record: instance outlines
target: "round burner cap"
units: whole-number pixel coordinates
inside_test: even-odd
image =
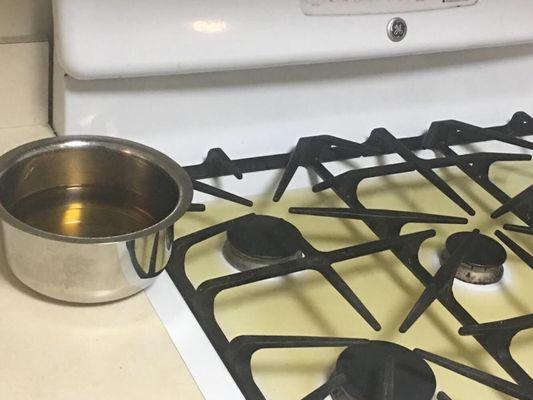
[[[472,244],[463,261],[463,263],[474,267],[491,268],[498,268],[502,266],[506,260],[507,254],[504,248],[499,242],[492,238],[480,233]],[[461,243],[471,232],[457,232],[448,237],[446,241],[446,249],[450,255],[456,250]]]
[[[394,393],[393,398],[399,400],[432,400],[436,390],[436,379],[434,373],[423,358],[409,349],[394,343],[381,341],[372,341],[365,344],[350,346],[342,352],[338,359],[335,372],[346,376],[346,383],[331,395],[336,400],[354,400],[360,398],[367,400],[382,400],[384,395],[383,390],[387,366],[392,367],[393,387]]]
[[[237,250],[247,256],[254,257],[278,259],[292,256],[300,250],[301,239],[301,235],[296,227],[283,219],[264,215],[257,215],[237,222],[230,227],[227,232],[227,238],[230,244]]]

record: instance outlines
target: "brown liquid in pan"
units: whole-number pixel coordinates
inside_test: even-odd
[[[120,190],[98,186],[74,186],[53,188],[35,193],[17,201],[9,210],[11,214],[25,223],[41,230],[65,236],[84,237],[107,237],[135,232],[149,227],[161,220],[147,211],[147,199],[132,191]]]

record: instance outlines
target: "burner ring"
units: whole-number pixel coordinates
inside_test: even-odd
[[[503,265],[508,257],[505,248],[496,240],[480,233],[474,242],[456,272],[456,278],[465,282],[473,284],[484,285],[495,283],[501,280],[504,272]],[[441,263],[445,262],[470,232],[457,232],[448,237],[446,241],[446,247],[441,256]]]
[[[303,257],[301,246],[303,238],[296,227],[283,219],[265,215],[256,215],[234,223],[227,231],[227,239],[223,248],[223,254],[227,261],[237,269],[243,271],[294,260]]]
[[[345,384],[331,394],[334,400],[356,400],[358,395],[366,400],[383,400],[383,385],[387,364],[392,362],[394,370],[394,394],[393,398],[399,400],[432,400],[436,390],[436,377],[427,363],[422,357],[410,350],[394,343],[382,341],[372,341],[366,344],[355,345],[347,348],[341,353],[337,361],[335,373],[345,375],[347,379]]]

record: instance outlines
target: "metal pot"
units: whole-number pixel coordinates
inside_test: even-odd
[[[111,301],[131,295],[148,286],[167,264],[172,248],[174,223],[186,212],[191,202],[193,190],[189,176],[176,162],[158,151],[130,141],[115,138],[94,136],[65,136],[40,140],[23,145],[0,156],[0,217],[2,221],[6,259],[14,274],[27,286],[47,296],[66,301],[88,303]]]

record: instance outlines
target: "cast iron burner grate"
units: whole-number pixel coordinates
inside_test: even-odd
[[[416,171],[468,214],[473,215],[476,210],[435,173],[436,169],[455,166],[503,205],[491,215],[495,218],[510,211],[526,225],[504,225],[510,234],[531,235],[533,219],[533,185],[515,197],[509,196],[489,179],[489,169],[494,163],[504,161],[531,161],[531,155],[508,153],[477,153],[458,155],[451,146],[493,140],[532,150],[533,144],[521,137],[533,134],[533,119],[524,112],[517,112],[505,126],[482,128],[454,120],[434,122],[425,135],[398,139],[384,129],[374,130],[366,142],[360,143],[325,135],[301,138],[292,153],[233,160],[220,149],[212,149],[202,164],[186,167],[197,190],[250,206],[249,200],[202,183],[201,179],[230,175],[240,178],[245,173],[284,168],[284,172],[274,195],[274,201],[280,200],[298,167],[304,167],[313,171],[323,180],[312,188],[316,192],[331,188],[348,208],[325,209],[291,208],[292,213],[362,220],[376,235],[378,240],[326,252],[317,251],[290,223],[272,217],[249,215],[209,227],[176,240],[171,261],[167,270],[171,278],[247,400],[264,400],[265,396],[254,382],[250,362],[254,353],[260,349],[323,347],[345,347],[333,374],[322,386],[305,396],[304,400],[321,400],[332,394],[337,399],[357,398],[361,400],[383,399],[390,400],[424,399],[435,391],[434,377],[424,360],[441,366],[517,399],[533,400],[533,378],[513,359],[510,349],[512,339],[521,331],[533,328],[533,313],[503,321],[478,323],[453,295],[452,285],[463,266],[498,270],[505,260],[505,250],[493,239],[488,240],[478,230],[463,232],[450,238],[442,265],[433,277],[420,262],[417,255],[423,242],[436,234],[432,229],[402,236],[399,231],[407,223],[441,223],[464,224],[469,221],[460,217],[386,210],[367,210],[357,197],[357,187],[365,179]],[[389,343],[373,342],[360,338],[289,336],[241,336],[229,341],[214,317],[214,300],[217,294],[224,290],[305,270],[314,270],[320,273],[373,329],[378,330],[382,327],[370,311],[331,266],[333,263],[379,252],[389,249],[426,288],[398,329],[405,333],[434,301],[438,300],[461,324],[459,335],[472,335],[514,381],[508,381],[420,349],[411,350]],[[185,273],[185,255],[191,247],[209,238],[226,232],[229,245],[247,257],[258,258],[261,263],[241,268],[240,272],[206,281],[195,289]],[[405,162],[352,170],[335,176],[325,167],[324,162],[392,153],[398,154]],[[274,238],[277,248],[274,253],[248,243],[243,235],[248,228],[255,235],[269,235],[268,229],[260,233],[264,221],[284,228],[290,240],[286,243]],[[499,229],[494,235],[533,269],[533,261],[531,254]],[[425,378],[417,383],[425,389],[415,393],[404,393],[409,367]],[[360,370],[354,354],[364,354],[378,352],[368,369]],[[418,158],[413,151],[431,149],[442,156],[431,159]],[[478,243],[485,243],[492,255],[486,258],[471,250]],[[204,205],[194,204],[191,211],[203,211]],[[443,391],[436,396],[440,400],[450,399]],[[369,377],[372,383],[365,385],[362,376]]]

